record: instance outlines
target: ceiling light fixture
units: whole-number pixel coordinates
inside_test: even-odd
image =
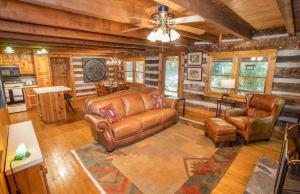
[[[16,52],[15,51],[11,46],[10,48],[9,46],[5,48],[4,51],[4,52],[8,54],[12,54]]]
[[[121,65],[121,60],[116,57],[112,57],[110,58],[106,61],[107,66],[108,65]]]
[[[174,41],[180,38],[180,34],[175,30],[176,26],[175,21],[174,22],[175,16],[172,14],[168,13],[168,7],[160,5],[158,8],[158,13],[157,13],[153,15],[152,16],[153,23],[157,25],[157,27],[151,31],[149,35],[147,37],[148,40],[153,42],[157,41],[166,42]]]
[[[47,49],[43,48],[38,50],[37,50],[36,54],[40,55],[47,54],[48,54],[48,53]]]

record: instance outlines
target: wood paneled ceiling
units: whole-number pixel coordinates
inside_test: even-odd
[[[222,0],[225,4],[247,22],[255,28],[259,30],[269,28],[280,27],[284,25],[282,17],[277,3],[276,0]]]
[[[194,41],[205,40],[203,41],[218,42],[220,34],[225,35],[233,35],[240,38],[247,39],[251,39],[253,33],[259,30],[286,26],[290,35],[293,35],[293,22],[296,26],[296,31],[300,31],[299,16],[300,4],[299,0],[204,0],[90,0],[69,0],[65,1],[59,0],[0,0],[0,40],[3,44],[8,43],[27,43],[48,45],[51,47],[66,45],[70,47],[109,49],[114,48],[118,51],[123,48],[126,51],[160,47],[162,43],[153,43],[145,39],[151,29],[148,22],[136,18],[150,19],[152,14],[156,12],[158,3],[169,6],[171,12],[177,17],[196,15],[203,17],[206,21],[184,24],[188,27],[179,31],[182,36],[178,42],[165,44],[163,45],[167,47],[172,47],[175,45],[192,45]],[[124,32],[124,31],[141,26],[145,28],[134,31]],[[294,10],[289,7],[289,3],[294,3]],[[199,29],[205,30],[204,34],[198,33]],[[293,13],[293,18],[288,17]]]

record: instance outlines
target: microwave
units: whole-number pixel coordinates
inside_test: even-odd
[[[0,73],[2,76],[3,77],[19,77],[20,75],[20,70],[18,66],[0,66]]]

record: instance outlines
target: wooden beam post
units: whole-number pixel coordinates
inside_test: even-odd
[[[287,31],[290,36],[294,36],[295,34],[295,26],[293,12],[292,8],[292,4],[291,0],[277,0],[277,3],[284,21],[284,24]]]

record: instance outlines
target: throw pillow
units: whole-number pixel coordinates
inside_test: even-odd
[[[111,103],[109,105],[105,106],[104,106],[100,108],[99,109],[100,116],[104,118],[110,123],[112,123],[122,120],[122,119],[116,107]]]
[[[159,109],[167,107],[167,104],[165,100],[163,95],[162,94],[158,95],[160,94],[153,94],[152,96],[154,101],[154,105],[155,109]]]

